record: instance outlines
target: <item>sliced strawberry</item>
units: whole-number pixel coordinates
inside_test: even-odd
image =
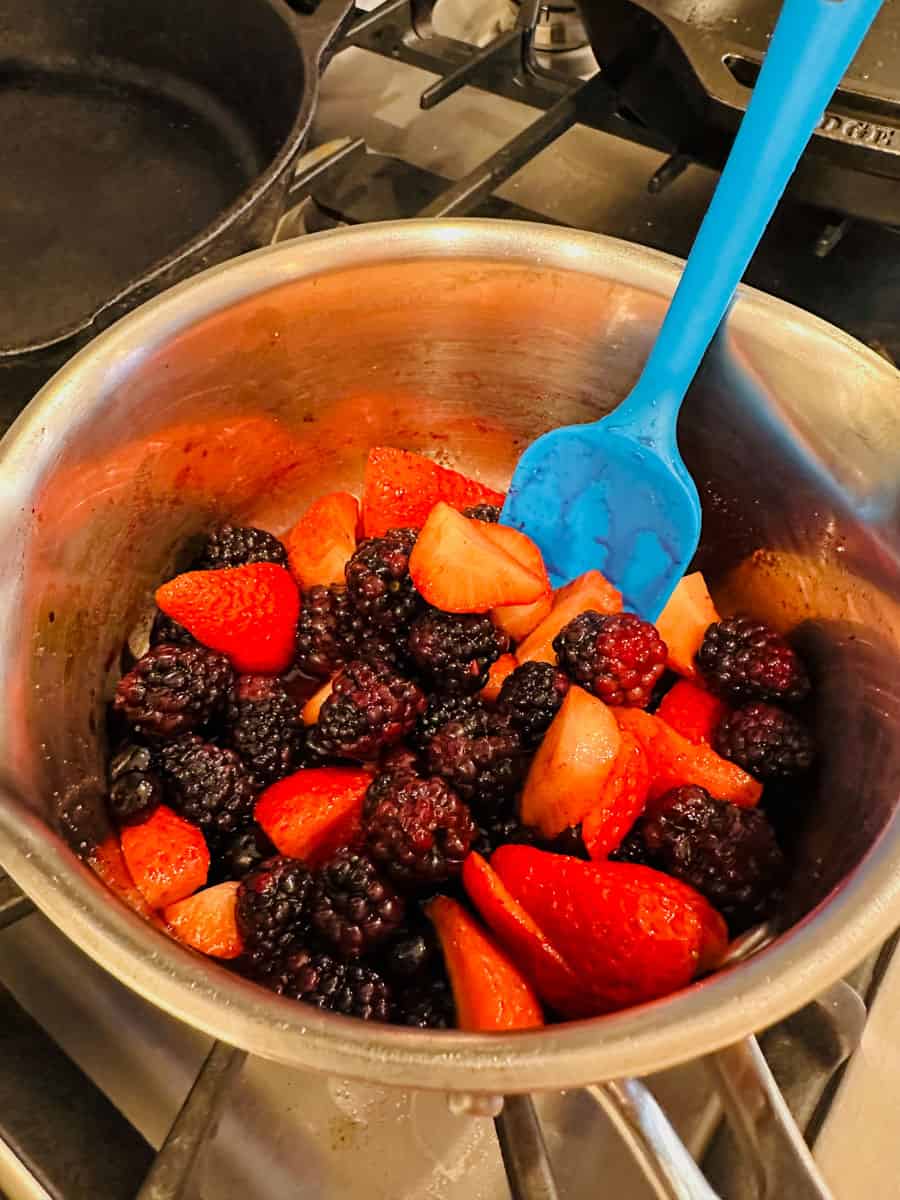
[[[333,681],[329,680],[321,687],[307,700],[302,709],[301,716],[305,725],[314,725],[318,720],[322,706],[331,694],[333,689]]]
[[[706,583],[701,573],[696,572],[685,576],[680,580],[655,624],[668,649],[668,665],[670,669],[689,678],[694,678],[697,674],[694,659],[709,625],[721,619],[710,596]]]
[[[371,780],[370,772],[350,767],[322,767],[302,769],[272,785],[260,794],[255,807],[255,819],[281,854],[315,864],[325,859],[338,848],[354,840],[359,831],[364,797]]]
[[[447,612],[486,612],[500,605],[533,603],[544,594],[544,579],[527,568],[498,545],[485,531],[492,527],[486,523],[464,517],[447,504],[442,502],[433,507],[420,533],[409,560],[409,570],[416,588],[428,603]]]
[[[90,851],[87,857],[88,865],[109,888],[130,908],[145,918],[151,918],[155,915],[141,891],[137,888],[127,867],[119,840],[111,835]]]
[[[538,827],[544,836],[553,837],[569,826],[578,824],[591,809],[612,770],[621,745],[621,734],[612,711],[600,700],[578,687],[572,685],[533,759],[526,780],[520,803],[520,815],[523,825]]]
[[[453,991],[458,1027],[463,1030],[477,1032],[535,1028],[543,1025],[543,1015],[537,997],[516,967],[481,926],[457,901],[445,896],[438,896],[427,904],[425,910],[436,929]]]
[[[503,494],[413,452],[386,447],[374,447],[369,453],[364,476],[363,517],[365,537],[380,536],[390,528],[422,528],[434,504],[443,501],[458,511],[480,504],[503,506]]]
[[[492,618],[495,624],[517,644],[522,642],[538,626],[548,617],[552,609],[552,592],[548,592],[532,604],[503,606],[492,610]]]
[[[623,863],[591,863],[522,846],[507,845],[499,848],[492,857],[492,865],[507,888],[579,976],[585,1008],[596,1015],[659,998],[687,985],[698,972],[718,962],[728,942],[725,922],[700,894],[682,882],[646,867]]]
[[[548,940],[535,922],[510,893],[497,874],[481,855],[472,852],[463,864],[462,880],[468,897],[497,940],[544,1002],[563,1015],[573,1019],[590,1014],[584,1009],[581,986],[575,973]]]
[[[185,944],[209,956],[224,959],[238,958],[245,948],[236,921],[236,905],[239,882],[227,881],[198,892],[165,908],[163,915],[175,937]]]
[[[655,801],[670,789],[690,784],[703,787],[714,797],[742,806],[756,806],[762,793],[762,785],[734,763],[721,757],[707,745],[692,743],[658,717],[636,709],[620,708],[615,713],[620,727],[633,733],[643,745],[650,764],[651,781],[648,799],[648,809],[653,812]]]
[[[300,593],[289,571],[277,564],[262,562],[221,570],[187,572],[172,579],[156,591],[156,602],[161,610],[188,629],[201,643],[228,656],[237,671],[242,673],[277,674],[287,669],[293,658],[296,626],[300,608]]]
[[[493,542],[545,581],[545,590],[543,595],[531,604],[502,606],[493,610],[491,616],[495,624],[515,642],[521,641],[548,615],[552,607],[552,590],[540,550],[532,540],[519,531],[500,524],[487,524],[484,531]]]
[[[303,590],[318,585],[343,584],[345,580],[344,567],[356,548],[359,519],[359,506],[355,497],[345,492],[335,492],[319,498],[307,509],[284,539],[292,572]]]
[[[554,595],[551,611],[533,630],[517,649],[516,655],[520,663],[535,660],[556,664],[556,655],[552,645],[553,640],[563,627],[583,612],[592,610],[604,615],[622,611],[622,595],[597,570],[590,570],[558,590]]]
[[[730,711],[729,706],[704,688],[688,679],[682,679],[676,683],[664,697],[655,714],[693,743],[711,744],[712,735],[721,721]]]
[[[147,820],[140,824],[123,828],[120,835],[123,855],[132,879],[152,909],[162,909],[194,893],[206,883],[210,861],[210,856],[202,831],[164,805],[160,805]]]
[[[602,860],[619,846],[646,806],[650,784],[649,762],[641,744],[633,734],[623,731],[620,748],[613,767],[592,807],[582,819],[582,839],[591,859]]]
[[[487,682],[481,690],[479,694],[482,699],[491,703],[497,699],[503,683],[509,674],[519,666],[518,662],[513,654],[504,654],[493,663],[489,670]]]
[[[546,590],[552,590],[539,547],[523,532],[501,524],[481,522],[482,531],[488,539],[536,575],[546,580]]]

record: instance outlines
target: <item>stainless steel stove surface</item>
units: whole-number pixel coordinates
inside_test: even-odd
[[[679,154],[664,138],[611,112],[595,119],[604,98],[576,11],[569,1],[542,7],[525,0],[442,0],[433,8],[415,3],[420,29],[429,25],[440,40],[422,44],[411,34],[406,0],[388,0],[368,23],[358,24],[326,73],[309,155],[300,166],[292,211],[283,222],[283,237],[336,224],[443,211],[447,205],[588,228],[685,255],[715,182],[715,171]],[[210,1050],[210,1040],[160,1013],[105,975],[36,913],[15,921],[0,879],[0,1192],[10,1200],[116,1200],[135,1195]],[[313,1076],[250,1059],[227,1083],[220,1126],[196,1162],[140,1192],[143,1200],[182,1196],[218,1200],[508,1200],[511,1188],[491,1119],[451,1113],[444,1095],[398,1092]],[[900,963],[889,950],[863,965],[851,981],[868,1002],[879,992],[859,1047],[844,1067],[839,1066],[857,1040],[839,1013],[814,1007],[762,1037],[763,1047],[838,1199],[900,1197],[900,1149],[882,1109],[898,1091]],[[828,318],[896,360],[900,356],[900,237],[891,229],[785,203],[751,266],[749,281]],[[623,1200],[652,1200],[654,1194],[603,1113],[583,1092],[535,1098],[557,1187],[528,1194],[572,1200],[609,1194]],[[749,1200],[758,1194],[749,1164],[720,1127],[721,1110],[702,1062],[649,1080],[676,1127],[726,1199]],[[522,76],[517,24],[534,18],[533,73]],[[455,87],[455,73],[472,61],[462,42],[482,48],[472,86]],[[505,164],[492,156],[511,143],[515,151]]]
[[[452,1114],[443,1094],[402,1092],[294,1071],[252,1058],[227,1090],[221,1122],[191,1176],[191,1191],[151,1191],[146,1200],[186,1195],[211,1200],[353,1200],[508,1200],[509,1188],[492,1122],[488,1118]],[[151,1146],[160,1147],[209,1051],[211,1040],[160,1012],[111,979],[36,913],[0,933],[0,981]],[[153,1154],[139,1138],[134,1145],[120,1129],[89,1123],[81,1147],[63,1146],[59,1134],[73,1123],[73,1111],[55,1105],[58,1082],[43,1055],[16,1061],[6,1052],[0,1031],[0,1103],[32,1103],[31,1121],[41,1128],[46,1191],[28,1184],[0,1140],[0,1194],[14,1200],[48,1197],[81,1200],[97,1195],[96,1158],[102,1158],[108,1200],[134,1196]],[[580,1200],[606,1193],[628,1200],[653,1200],[653,1194],[615,1131],[584,1092],[535,1098],[561,1200]],[[816,1147],[838,1197],[853,1198],[858,1144],[845,1136],[845,1126],[861,1127],[876,1115],[882,1094],[871,1089],[864,1075],[874,1069],[879,1079],[890,1078],[893,1006],[879,1004]],[[689,1148],[700,1157],[720,1116],[702,1063],[659,1074],[649,1081]],[[867,1175],[879,1197],[894,1196],[897,1157],[885,1130]],[[801,1110],[831,1074],[834,1059],[792,1074],[795,1104]],[[807,1064],[804,1033],[791,1041],[786,1057]],[[745,1175],[729,1150],[727,1182],[737,1189]],[[883,987],[900,987],[900,963],[895,962]],[[22,1088],[23,1066],[39,1075]],[[37,1134],[25,1130],[21,1142],[33,1146]],[[724,1180],[726,1172],[714,1162],[714,1144],[708,1160]],[[752,1196],[754,1192],[728,1191],[725,1196]]]

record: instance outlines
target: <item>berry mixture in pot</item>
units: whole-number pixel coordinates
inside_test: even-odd
[[[108,808],[118,835],[94,862],[122,897],[181,941],[286,998],[356,1018],[430,1029],[509,1030],[598,1015],[664,996],[719,965],[730,939],[774,913],[788,864],[768,815],[786,787],[797,788],[815,760],[815,745],[801,713],[812,687],[803,662],[783,636],[750,616],[719,617],[700,574],[685,576],[655,626],[623,610],[620,593],[596,570],[553,592],[537,546],[499,521],[503,495],[411,452],[378,447],[369,453],[360,502],[346,492],[322,496],[282,535],[228,524],[211,531],[191,569],[160,585],[148,651],[120,678],[112,708]]]

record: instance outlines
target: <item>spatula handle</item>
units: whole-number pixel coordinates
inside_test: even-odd
[[[652,380],[660,425],[673,427],[680,404],[706,350],[726,312],[738,284],[809,139],[880,8],[881,0],[785,0],[753,93],[711,203],[700,228],[680,282],[636,391],[646,398]]]

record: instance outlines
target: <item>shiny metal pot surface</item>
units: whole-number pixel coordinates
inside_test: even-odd
[[[744,290],[685,405],[682,444],[704,500],[705,534],[699,561],[725,611],[744,606],[796,633],[815,669],[822,757],[816,798],[802,821],[785,933],[755,957],[665,1000],[600,1019],[507,1036],[440,1034],[366,1025],[275,997],[182,948],[119,904],[51,829],[83,844],[103,837],[103,711],[118,674],[121,643],[148,612],[154,583],[183,561],[186,541],[223,517],[283,529],[302,506],[325,489],[357,487],[368,446],[381,442],[422,450],[502,488],[524,443],[555,424],[599,417],[627,393],[638,373],[678,275],[678,262],[642,248],[588,234],[513,222],[406,222],[327,233],[247,256],[174,288],[104,333],[52,380],[13,427],[2,448],[0,534],[5,550],[1,593],[2,766],[24,801],[0,800],[0,862],[41,909],[82,948],[128,985],[179,1018],[263,1057],[347,1076],[412,1087],[506,1093],[559,1088],[655,1070],[729,1044],[794,1010],[829,984],[900,923],[900,598],[897,523],[900,476],[900,377],[892,367],[834,328],[766,296]]]

